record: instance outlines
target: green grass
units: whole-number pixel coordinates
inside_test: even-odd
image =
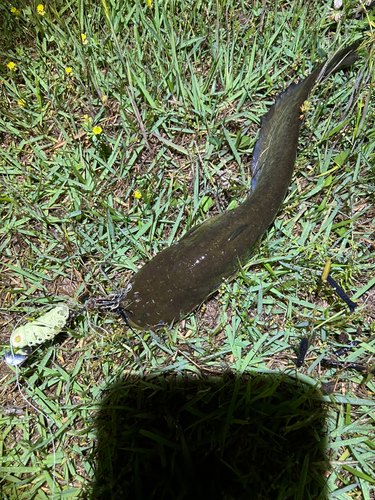
[[[118,317],[94,313],[78,315],[54,343],[43,344],[18,371],[19,387],[33,408],[20,396],[14,371],[2,363],[0,492],[5,500],[60,498],[249,498],[249,492],[262,498],[375,498],[374,380],[366,374],[322,368],[320,362],[340,344],[340,333],[362,342],[346,359],[371,365],[375,350],[374,124],[373,14],[361,21],[352,19],[358,2],[347,1],[338,22],[327,16],[328,5],[318,2],[154,1],[151,8],[140,2],[51,2],[40,16],[36,3],[17,2],[18,16],[10,12],[10,5],[0,5],[0,162],[1,342],[5,353],[13,327],[27,314],[38,315],[42,306],[65,301],[77,312],[89,297],[99,297],[125,285],[134,271],[196,224],[243,201],[249,191],[251,154],[262,117],[280,91],[344,45],[362,37],[367,44],[359,63],[315,87],[301,132],[295,175],[280,213],[245,267],[197,310],[170,330],[132,334]],[[332,260],[331,274],[360,305],[352,315],[326,284],[316,294],[319,277],[328,258]],[[311,340],[307,360],[297,375],[294,365],[300,339],[306,336]],[[333,380],[337,382],[335,393],[321,396],[320,385]]]

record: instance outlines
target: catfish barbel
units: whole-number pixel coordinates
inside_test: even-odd
[[[109,295],[108,300],[100,299],[95,301],[97,307],[110,307],[123,316],[131,327],[142,329],[169,324],[179,320],[198,306],[212,293],[220,287],[225,279],[233,275],[249,258],[254,245],[263,235],[275,218],[290,184],[296,158],[300,124],[301,108],[317,79],[344,66],[353,64],[356,58],[354,52],[360,46],[359,41],[341,50],[327,63],[321,63],[311,74],[298,84],[292,84],[277,97],[276,101],[262,118],[260,134],[253,151],[251,171],[252,177],[251,191],[246,200],[238,207],[215,216],[192,228],[178,241],[155,256],[138,271],[125,292]]]

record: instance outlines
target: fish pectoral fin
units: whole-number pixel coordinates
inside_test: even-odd
[[[242,225],[237,228],[236,229],[230,236],[228,239],[228,241],[232,241],[240,235],[248,226],[248,224],[244,224],[246,225]]]

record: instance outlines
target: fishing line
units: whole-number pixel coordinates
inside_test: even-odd
[[[36,346],[56,336],[65,326],[69,317],[69,311],[68,314],[64,313],[64,318],[58,318],[57,324],[53,315],[47,316],[52,324],[43,323],[42,319],[47,315],[42,315],[33,322],[26,323],[25,327],[17,327],[26,317],[31,315],[27,312],[16,324],[11,334],[10,349],[10,356],[5,355],[5,360],[10,366],[14,366],[16,377],[16,383],[18,391],[23,400],[36,412],[45,419],[47,423],[47,427],[43,426],[49,431],[53,457],[52,470],[52,476],[51,499],[53,500],[55,493],[56,471],[56,446],[52,426],[55,425],[58,429],[58,425],[54,418],[49,418],[46,414],[31,403],[21,390],[19,366],[28,358],[32,351],[32,347]],[[18,346],[14,347],[13,342],[17,343],[17,338],[13,339],[14,333],[18,329],[20,330],[19,337],[26,339],[26,344],[20,340],[21,348],[16,350],[23,354],[19,355],[13,350]],[[58,310],[61,316],[61,305],[56,305],[50,312]],[[45,327],[48,333],[40,331],[42,327]],[[49,330],[55,328],[56,331],[51,333]]]
[[[29,401],[23,393],[21,389],[19,378],[19,370],[18,365],[15,365],[16,381],[18,391],[24,401],[40,415],[46,420],[49,433],[50,433],[53,456],[52,471],[52,478],[51,499],[53,500],[55,492],[56,470],[56,449],[55,442],[53,434],[52,427],[50,420],[58,427],[56,422],[53,418],[49,419],[47,415],[42,411],[40,410]],[[12,356],[14,356],[13,346],[10,345]]]
[[[124,320],[125,324],[139,340],[142,342],[141,338],[128,322],[128,318],[126,314],[127,310],[119,305],[121,301],[125,298],[132,286],[131,283],[124,289],[120,289],[117,293],[110,294],[107,299],[98,299],[92,298],[88,300],[83,308],[79,312],[86,311],[86,314],[89,328],[92,328],[94,331],[99,329],[104,332],[109,338],[110,334],[105,328],[98,325],[93,324],[89,318],[89,311],[102,309],[106,311],[107,310],[120,316],[120,318]],[[139,368],[143,369],[139,358],[135,352],[128,337],[126,339],[129,345],[126,343],[123,344],[128,351],[132,354],[134,360],[137,364]],[[104,338],[104,335],[98,334],[103,338]]]

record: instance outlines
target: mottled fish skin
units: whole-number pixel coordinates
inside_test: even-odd
[[[300,124],[301,107],[319,76],[353,63],[355,59],[354,52],[360,43],[356,43],[338,52],[328,64],[322,63],[306,78],[300,83],[291,85],[278,96],[275,103],[262,118],[260,135],[254,149],[252,169],[253,178],[251,192],[246,201],[237,208],[215,216],[190,230],[178,241],[155,256],[135,274],[130,291],[120,305],[126,311],[129,325],[135,328],[142,329],[171,323],[179,320],[203,302],[209,295],[220,287],[224,279],[234,274],[241,265],[249,259],[253,246],[263,235],[274,219],[282,203],[290,183],[296,158]]]

